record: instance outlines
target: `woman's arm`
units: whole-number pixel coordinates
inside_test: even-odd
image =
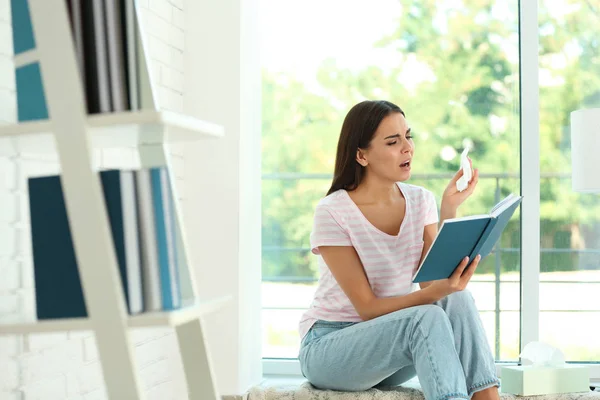
[[[478,260],[474,261],[466,271],[467,261],[463,260],[453,274],[451,278],[438,281],[426,288],[406,295],[393,297],[381,298],[376,297],[371,288],[358,255],[353,246],[319,246],[320,253],[339,285],[351,302],[360,317],[364,320],[368,320],[402,309],[419,305],[430,304],[456,291],[463,290],[470,279],[477,265]]]
[[[439,225],[440,227],[444,220],[449,219],[455,218],[457,213],[457,209],[449,206],[447,206],[442,202],[441,208],[440,211],[440,218]],[[436,232],[437,234],[437,229]]]
[[[371,288],[358,255],[352,246],[320,246],[319,250],[324,260],[338,283],[355,308],[360,317],[364,320],[369,320],[388,313],[417,305],[430,304],[438,300],[433,294],[422,290],[402,296],[385,298],[377,298]]]
[[[437,224],[436,223],[425,226],[423,235],[423,239],[424,243],[421,258],[419,262],[420,266],[424,258],[432,244],[438,232]],[[419,285],[421,289],[428,287],[432,282],[420,282]]]

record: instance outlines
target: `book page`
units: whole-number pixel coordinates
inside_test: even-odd
[[[507,208],[505,207],[509,205],[507,204],[512,204],[513,200],[516,196],[512,193],[503,199],[493,207],[490,213],[490,215],[494,216],[498,215],[501,210],[502,209]]]

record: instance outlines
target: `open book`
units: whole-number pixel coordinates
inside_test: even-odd
[[[448,278],[460,263],[465,256],[469,256],[472,261],[479,253],[482,259],[490,253],[522,200],[522,196],[511,194],[495,205],[489,215],[478,215],[444,220],[436,237],[413,278],[413,282],[423,282]]]

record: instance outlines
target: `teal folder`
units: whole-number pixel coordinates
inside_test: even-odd
[[[417,271],[413,277],[413,282],[424,282],[449,278],[464,257],[469,256],[471,260],[479,254],[483,258],[489,255],[522,200],[522,196],[518,196],[511,194],[496,205],[491,211],[489,215],[483,215],[449,219],[444,221],[435,239]]]

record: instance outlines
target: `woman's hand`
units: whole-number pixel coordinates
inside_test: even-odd
[[[476,269],[481,258],[478,254],[469,265],[469,258],[465,257],[457,267],[453,273],[449,278],[434,281],[422,290],[429,292],[432,297],[437,301],[455,292],[464,290],[472,277]]]
[[[467,187],[463,192],[459,192],[456,187],[456,183],[463,175],[463,169],[461,168],[455,175],[450,182],[443,193],[441,209],[446,210],[450,213],[455,212],[462,203],[473,193],[478,182],[479,174],[477,169],[474,170],[473,176]],[[470,165],[472,170],[472,162],[469,158]]]

